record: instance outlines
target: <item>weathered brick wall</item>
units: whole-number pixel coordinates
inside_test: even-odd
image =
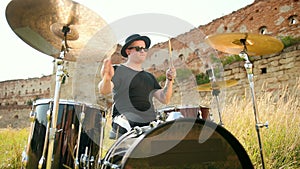
[[[16,80],[12,80],[1,82],[0,89],[0,103],[1,101],[0,110],[0,118],[1,122],[0,124],[0,128],[11,127],[25,127],[29,125],[29,114],[32,106],[30,105],[35,99],[42,98],[50,98],[50,86],[51,76],[43,76],[45,77],[37,78],[26,79]]]
[[[253,66],[254,82],[255,90],[258,96],[267,92],[282,91],[286,87],[292,90],[299,85],[300,71],[300,45],[296,45],[284,49],[282,53],[275,54],[264,56],[253,57]],[[248,93],[249,84],[244,66],[244,62],[238,62],[224,67],[225,74],[225,80],[232,79],[239,81],[238,85],[230,87],[226,91],[229,97],[231,95],[236,95],[245,96],[245,88]],[[300,94],[299,92],[294,94]]]
[[[299,36],[300,32],[299,25],[300,18],[299,14],[300,10],[300,0],[283,0],[279,1],[275,0],[255,0],[255,2],[230,14],[214,20],[210,23],[206,25],[198,27],[206,34],[220,33],[229,32],[243,32],[260,33],[260,27],[266,27],[266,33],[274,36],[278,36],[280,35],[284,36],[288,35],[293,36]],[[290,19],[293,15],[299,22],[295,24],[292,24]]]
[[[188,46],[199,46],[200,52],[202,47],[204,47],[203,36],[220,33],[245,32],[270,35],[277,38],[286,36],[295,37],[300,37],[300,0],[284,0],[280,1],[272,0],[256,0],[254,3],[238,10],[230,14],[214,20],[206,25],[202,25],[187,33],[178,36],[177,39],[188,39],[189,41]],[[253,62],[254,83],[256,94],[258,95],[271,91],[282,90],[282,88],[287,86],[291,89],[298,85],[300,76],[299,59],[299,44],[285,49],[281,52],[265,56],[254,56],[250,58]],[[229,98],[234,95],[240,96],[241,97],[246,95],[249,96],[249,84],[244,66],[244,60],[224,67],[224,80],[238,80],[238,85],[221,90],[226,93],[226,97]],[[178,43],[172,43],[173,53],[176,56],[183,56],[186,61],[185,63],[193,72],[198,73],[200,67],[204,67],[200,58],[195,58],[194,51],[189,51],[188,53],[183,49],[183,45]],[[200,105],[204,98],[206,103],[212,99],[210,90],[200,92],[201,99],[199,99]],[[224,57],[231,55],[219,51],[215,51],[219,57]],[[159,45],[153,46],[157,48],[167,48],[168,41]],[[173,99],[181,100],[182,98],[175,96]],[[264,31],[260,29],[264,27]],[[173,101],[176,103],[179,101]],[[192,60],[192,62],[187,61]]]
[[[50,96],[50,84],[49,82],[51,78],[52,78],[50,74],[49,76],[45,76],[40,78],[36,78],[17,80],[12,80],[1,82],[0,89],[0,110],[4,105],[4,107],[10,105],[27,105],[27,103],[32,101],[37,98],[46,98]]]

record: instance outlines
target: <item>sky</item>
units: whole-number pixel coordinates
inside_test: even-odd
[[[149,1],[137,0],[75,0],[96,13],[109,24],[121,20],[122,18],[129,17],[133,15],[148,13],[153,13],[170,15],[179,18],[196,27],[207,24],[213,20],[223,16],[229,14],[254,2],[254,0],[210,0],[206,1],[194,0],[188,0],[184,1],[180,0],[153,0]],[[12,29],[10,28],[5,15],[6,6],[9,4],[10,0],[0,0],[0,30],[1,44],[0,81],[33,78],[52,74],[53,70],[53,63],[54,57],[46,55],[28,45],[14,33]]]

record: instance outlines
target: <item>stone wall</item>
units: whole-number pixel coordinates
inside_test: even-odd
[[[0,89],[0,109],[6,106],[12,105],[16,106],[21,105],[21,106],[30,104],[29,103],[38,98],[46,98],[50,96],[50,82],[51,78],[52,78],[50,74],[49,76],[45,76],[40,78],[34,78],[17,80],[13,80],[1,82]]]
[[[260,56],[252,58],[253,62],[253,69],[255,90],[258,96],[266,92],[280,91],[285,88],[293,89],[299,85],[300,71],[300,45],[296,45],[284,49],[281,53],[270,55],[264,56]],[[239,81],[238,85],[228,88],[227,92],[229,96],[234,94],[237,95],[244,96],[246,91],[242,90],[249,88],[249,84],[244,66],[244,62],[238,62],[224,67],[225,80],[233,79]]]
[[[244,32],[269,35],[279,39],[282,37],[299,37],[300,33],[300,0],[284,0],[280,1],[272,0],[257,0],[253,3],[230,14],[214,20],[206,25],[202,25],[186,33],[179,35],[175,40],[188,39],[188,43],[182,44],[172,42],[173,53],[177,59],[184,58],[184,62],[194,73],[205,73],[203,70],[203,61],[201,57],[207,55],[206,47],[203,36],[221,33]],[[292,90],[299,85],[300,71],[299,66],[299,45],[295,45],[285,49],[279,53],[263,56],[251,56],[250,59],[253,64],[254,83],[256,95],[260,96],[266,92],[282,91],[284,87]],[[224,66],[224,80],[234,80],[239,81],[237,85],[228,88],[224,88],[220,91],[226,94],[226,100],[234,96],[241,97],[250,96],[249,84],[244,66],[244,61],[243,61]],[[200,104],[205,98],[205,104],[212,100],[211,91],[200,91],[201,100],[199,98]],[[154,46],[154,48],[158,48],[162,49],[168,47],[168,41]],[[219,58],[223,58],[232,54],[215,51]],[[192,49],[186,52],[183,45],[186,45]],[[201,55],[195,56],[196,51],[200,51]],[[181,100],[180,96],[173,99]],[[192,97],[191,102],[194,102]],[[179,101],[173,101],[177,103]]]
[[[300,0],[283,0],[279,1],[273,0],[255,0],[255,2],[230,14],[214,20],[210,23],[206,25],[198,27],[207,35],[216,33],[235,32],[242,32],[261,33],[268,34],[274,36],[299,36],[300,32],[299,25],[300,17],[299,19]]]
[[[26,79],[12,80],[1,82],[0,89],[0,128],[11,127],[25,127],[29,125],[29,114],[32,107],[31,105],[34,100],[41,98],[50,98],[50,87],[51,75],[48,76],[46,76],[39,78],[34,78]]]

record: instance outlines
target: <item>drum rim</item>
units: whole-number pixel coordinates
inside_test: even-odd
[[[161,112],[173,110],[175,111],[176,109],[189,108],[200,108],[204,106],[198,105],[174,105],[172,106],[168,106],[157,109],[157,112]]]
[[[92,104],[88,103],[78,102],[74,100],[68,99],[59,99],[59,104],[75,105],[85,105],[91,108],[101,109],[99,105]],[[45,104],[49,104],[49,103],[54,101],[54,99],[52,98],[41,98],[43,99],[38,99],[33,102],[34,107],[35,106]]]
[[[168,106],[161,108],[157,109],[157,112],[162,112],[170,110],[175,110],[176,108],[176,106]]]
[[[191,122],[198,123],[201,125],[208,125],[208,127],[216,127],[215,131],[223,137],[231,147],[238,157],[240,163],[243,168],[248,168],[252,166],[251,168],[254,168],[250,158],[248,154],[243,146],[232,133],[220,125],[217,124],[213,122],[201,119],[184,118],[181,118],[174,120],[163,123],[155,128],[151,129],[152,130],[147,131],[137,138],[137,139],[134,143],[134,148],[132,148],[128,149],[122,160],[122,165],[121,169],[125,167],[128,161],[128,155],[130,155],[136,146],[138,146],[144,138],[147,138],[147,134],[148,135],[156,131],[155,130],[155,129],[159,129],[166,125],[172,124],[176,122]]]
[[[200,105],[180,105],[175,107],[178,109],[187,108],[200,108]]]

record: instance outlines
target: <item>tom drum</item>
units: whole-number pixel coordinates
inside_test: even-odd
[[[58,116],[55,137],[53,157],[52,168],[73,168],[77,162],[79,168],[91,168],[98,157],[100,139],[102,139],[100,132],[100,122],[103,117],[104,112],[98,108],[91,105],[88,105],[67,100],[60,100],[59,105]],[[39,99],[33,105],[33,112],[34,116],[30,133],[28,137],[28,144],[23,154],[23,168],[28,168],[32,169],[37,168],[46,168],[47,151],[49,127],[49,112],[52,113],[53,101],[50,99]],[[80,126],[80,117],[83,117],[81,113],[85,113]],[[81,142],[77,142],[79,138]]]

